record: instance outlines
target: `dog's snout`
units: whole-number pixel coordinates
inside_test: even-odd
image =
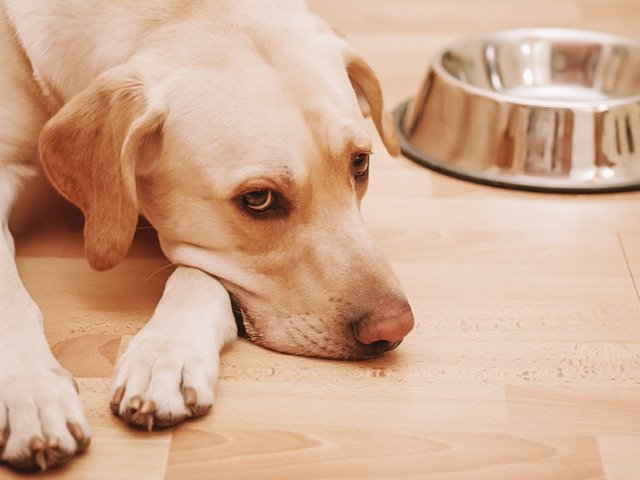
[[[365,317],[359,320],[354,326],[354,333],[356,338],[360,343],[378,347],[381,351],[394,349],[413,328],[414,324],[414,317],[411,309],[409,305],[405,300],[400,301],[393,301],[385,303]]]

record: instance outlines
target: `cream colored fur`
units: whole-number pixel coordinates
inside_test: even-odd
[[[57,190],[84,211],[86,258],[95,269],[110,269],[125,257],[141,213],[156,227],[164,253],[177,267],[151,320],[133,341],[115,369],[112,411],[132,423],[149,427],[170,425],[188,417],[205,414],[213,403],[219,352],[237,333],[229,294],[243,315],[249,338],[263,346],[288,353],[335,358],[362,358],[382,351],[357,340],[353,323],[377,309],[397,308],[409,330],[413,321],[398,282],[365,227],[358,211],[367,180],[353,176],[353,157],[372,148],[362,113],[370,115],[388,151],[399,153],[389,115],[384,111],[379,83],[366,63],[331,29],[297,1],[238,0],[0,0],[0,212],[0,406],[0,455],[13,466],[47,468],[67,460],[88,445],[90,434],[72,378],[51,355],[43,334],[41,313],[24,288],[15,267],[13,241],[7,226],[10,208],[25,178],[44,171]],[[270,190],[278,197],[278,207],[262,218],[247,211],[243,195],[255,190]]]

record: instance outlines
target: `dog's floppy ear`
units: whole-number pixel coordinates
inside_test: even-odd
[[[131,245],[137,224],[138,212],[135,177],[136,168],[148,165],[152,157],[159,151],[165,115],[162,109],[150,107],[143,82],[132,68],[124,65],[105,72],[83,91],[68,102],[45,126],[40,137],[40,154],[47,176],[60,193],[83,211],[85,218],[84,236],[86,257],[91,266],[98,270],[106,270],[113,267],[123,259]]]
[[[379,81],[374,73],[367,63],[360,57],[352,53],[348,53],[346,59],[346,67],[348,75],[358,100],[362,112],[365,117],[371,116],[378,132],[387,150],[391,155],[397,156],[401,153],[393,123],[392,115],[384,109],[382,93]]]

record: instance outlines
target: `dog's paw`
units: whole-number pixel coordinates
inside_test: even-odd
[[[118,363],[112,393],[111,408],[113,413],[134,425],[147,428],[172,426],[188,418],[204,415],[211,409],[214,397],[213,385],[217,376],[219,360],[218,351],[204,351],[192,345],[170,338],[161,338],[143,331],[134,339],[124,355]]]
[[[30,365],[15,370],[9,375],[7,371],[0,373],[0,458],[16,468],[45,470],[65,462],[86,448],[90,442],[90,429],[85,418],[75,382],[69,373],[57,365],[49,365],[37,367]]]

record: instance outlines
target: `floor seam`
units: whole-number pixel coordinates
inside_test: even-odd
[[[626,263],[629,274],[631,278],[632,283],[635,290],[638,301],[640,302],[640,292],[638,288],[632,268],[627,255],[621,235],[618,231],[616,234],[618,239],[621,250]]]

